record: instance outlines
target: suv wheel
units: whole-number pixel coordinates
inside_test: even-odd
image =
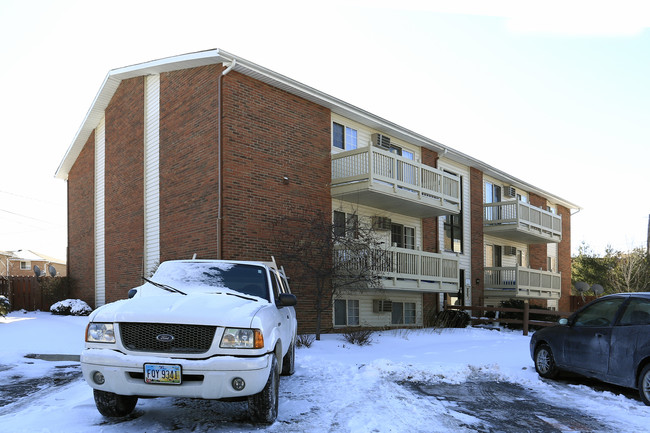
[[[535,368],[539,375],[545,378],[552,379],[558,376],[559,370],[556,365],[554,359],[551,348],[546,344],[540,344],[536,349],[534,358]]]
[[[266,385],[260,393],[253,395],[248,398],[248,410],[251,420],[256,423],[272,424],[277,417],[278,409],[279,387],[279,370],[276,356],[273,353],[271,363],[271,370]]]
[[[646,405],[650,405],[650,363],[644,367],[639,376],[637,385],[641,399]]]
[[[98,410],[103,416],[110,417],[120,417],[125,416],[131,413],[137,404],[138,398],[134,396],[124,396],[109,392],[93,389],[95,403]]]

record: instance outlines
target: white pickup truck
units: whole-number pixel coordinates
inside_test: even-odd
[[[164,396],[215,399],[247,399],[249,414],[253,422],[271,424],[277,418],[279,375],[290,375],[294,373],[297,326],[295,311],[296,298],[290,291],[285,273],[272,262],[256,262],[200,260],[163,261],[150,279],[144,278],[145,284],[129,291],[129,299],[107,304],[95,310],[89,317],[81,363],[83,377],[93,389],[96,406],[102,415],[112,417],[127,416],[134,408],[139,397],[159,397]]]

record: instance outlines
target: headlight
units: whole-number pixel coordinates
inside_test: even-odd
[[[114,326],[112,323],[93,323],[88,324],[86,331],[86,342],[111,343],[115,343]]]
[[[234,348],[255,349],[264,348],[264,343],[263,336],[261,331],[257,329],[226,328],[222,337],[220,345],[221,348]]]

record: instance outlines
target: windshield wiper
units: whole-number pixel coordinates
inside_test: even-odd
[[[142,279],[147,282],[155,286],[167,291],[184,295],[188,295],[187,294],[173,287],[160,283],[151,280],[143,276]]]
[[[239,297],[243,299],[249,300],[253,301],[258,302],[258,299],[256,298],[246,296],[238,293],[228,292],[212,292],[215,294],[222,294]]]

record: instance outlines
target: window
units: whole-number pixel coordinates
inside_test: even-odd
[[[415,303],[411,303],[393,302],[392,307],[391,324],[397,325],[400,324],[415,324],[416,320],[416,307]]]
[[[338,211],[333,211],[333,226],[334,236],[341,237],[345,236],[346,224],[346,217],[344,212]]]
[[[573,325],[577,327],[596,327],[611,326],[621,305],[626,298],[611,298],[593,304],[580,312],[575,318]]]
[[[407,227],[403,225],[399,224],[391,224],[391,244],[395,246],[400,248],[415,249],[415,228],[411,227]]]
[[[20,263],[20,269],[23,270],[29,270],[30,268],[30,262],[22,261]]]
[[[650,301],[638,298],[632,298],[627,306],[625,311],[618,325],[624,326],[645,325],[650,325]]]
[[[498,245],[489,245],[489,244],[485,246],[485,267],[502,267],[502,247]]]
[[[359,300],[334,300],[334,322],[335,326],[359,326]]]
[[[332,133],[332,143],[334,147],[345,150],[351,150],[357,148],[357,130],[350,128],[335,122],[333,122]]]
[[[347,214],[341,211],[334,211],[333,216],[333,228],[335,237],[343,237],[345,236],[357,239],[359,236],[359,230],[358,215],[354,214]]]
[[[501,186],[494,184],[490,182],[485,182],[485,203],[488,204],[497,203],[501,202]],[[490,206],[485,209],[485,217],[486,221],[490,221],[497,220],[501,219],[500,214],[500,206]]]
[[[444,249],[448,251],[459,253],[463,253],[463,236],[462,217],[461,213],[456,215],[446,215],[444,222]]]

